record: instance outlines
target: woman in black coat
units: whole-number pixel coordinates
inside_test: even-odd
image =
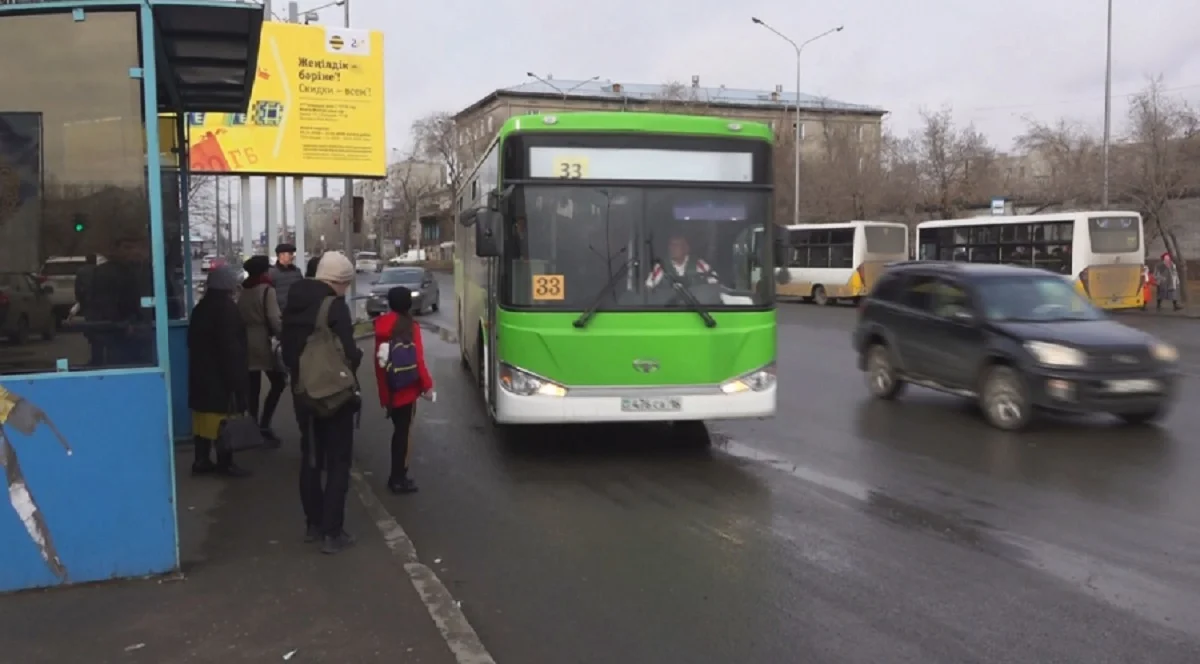
[[[213,269],[208,275],[205,295],[193,309],[188,330],[189,386],[189,407],[192,411],[195,448],[195,459],[192,468],[193,474],[218,473],[235,477],[246,476],[249,472],[235,465],[231,453],[218,450],[215,465],[210,456],[222,422],[230,415],[245,413],[248,403],[248,355],[246,330],[234,297],[238,281],[231,267]]]

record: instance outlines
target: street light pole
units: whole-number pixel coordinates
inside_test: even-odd
[[[1102,153],[1103,167],[1102,206],[1105,210],[1109,209],[1110,191],[1110,152],[1111,130],[1111,115],[1112,49],[1113,1],[1108,0],[1107,7],[1106,67],[1105,84],[1104,129]]]
[[[794,185],[793,224],[800,224],[800,172],[802,128],[800,110],[801,64],[801,58],[804,47],[811,43],[831,34],[842,31],[844,26],[833,28],[815,36],[799,44],[760,19],[752,16],[752,22],[765,28],[784,40],[792,46],[795,51],[796,60],[794,150]]]

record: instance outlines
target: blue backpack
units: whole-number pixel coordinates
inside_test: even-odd
[[[418,361],[418,354],[415,342],[410,338],[407,342],[399,337],[398,331],[394,331],[391,340],[388,359],[384,368],[388,388],[390,392],[395,393],[419,382]]]

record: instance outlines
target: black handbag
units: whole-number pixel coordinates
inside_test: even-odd
[[[256,420],[245,413],[235,413],[231,404],[231,411],[219,426],[216,444],[216,449],[221,452],[236,452],[265,446],[266,442]]]

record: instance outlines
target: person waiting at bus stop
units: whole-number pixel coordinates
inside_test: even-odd
[[[430,394],[434,385],[426,364],[420,328],[411,315],[412,293],[410,289],[401,286],[389,289],[387,296],[390,312],[375,320],[376,377],[380,402],[393,424],[391,444],[391,471],[386,485],[392,493],[401,494],[417,492],[417,487],[409,475],[409,462],[411,447],[411,431],[415,417],[417,400]]]
[[[717,273],[703,259],[690,257],[689,241],[681,235],[677,234],[670,237],[668,245],[669,262],[674,275],[687,285],[699,283],[719,284]],[[646,287],[655,288],[661,284],[665,278],[663,262],[658,261],[646,281]]]
[[[335,555],[356,542],[344,529],[345,504],[349,488],[355,420],[362,402],[356,397],[324,417],[309,409],[301,399],[294,399],[298,423],[309,431],[301,436],[300,494],[307,524],[305,540],[312,543],[323,539],[322,553]],[[344,296],[355,278],[355,267],[343,253],[334,251],[322,254],[313,279],[304,279],[292,285],[288,297],[288,304],[282,315],[281,354],[293,385],[299,387],[305,383],[300,371],[300,359],[316,327],[323,301],[330,300],[325,322],[339,341],[346,367],[355,373],[361,363],[362,352],[354,342],[353,318]]]

